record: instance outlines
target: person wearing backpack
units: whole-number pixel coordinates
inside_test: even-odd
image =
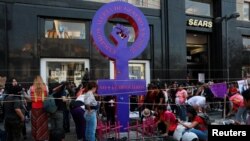
[[[190,122],[192,123],[190,124],[184,123],[184,122],[179,120],[179,123],[185,127],[188,128],[188,131],[191,132],[195,133],[198,137],[200,141],[207,141],[208,139],[208,133],[207,124],[206,124],[204,119],[198,115],[198,114],[195,109],[191,106],[188,106],[187,109],[187,113],[189,121]]]
[[[64,112],[67,107],[66,106],[66,102],[68,99],[66,98],[66,94],[65,87],[66,89],[65,82],[57,83],[59,82],[55,82],[51,81],[49,87],[50,85],[49,90],[50,94],[53,94],[53,98],[55,99],[55,103],[57,108],[55,112],[54,113],[50,113],[50,115],[49,115],[51,127],[50,132],[54,132],[56,131],[59,135],[60,133],[61,140],[64,140],[65,136],[65,132],[63,126],[63,110]]]

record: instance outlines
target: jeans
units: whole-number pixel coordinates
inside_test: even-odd
[[[193,132],[194,133],[198,136],[199,140],[206,141],[208,140],[208,131],[207,130],[203,131],[192,128],[193,129],[188,130],[189,132]]]
[[[247,109],[244,107],[239,107],[237,112],[236,115],[236,120],[239,122],[246,121],[247,113]]]
[[[85,137],[87,141],[95,141],[95,135],[96,131],[97,123],[96,111],[94,110],[90,110],[92,111],[86,111],[84,115],[85,120],[86,122]]]

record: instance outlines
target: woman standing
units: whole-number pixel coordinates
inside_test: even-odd
[[[75,99],[77,100],[73,100],[70,105],[70,111],[73,119],[75,123],[75,129],[78,141],[85,141],[85,124],[86,126],[84,115],[85,111],[84,100],[85,93],[84,95],[85,89],[85,88],[80,87],[79,91],[76,93],[79,93],[79,96]]]
[[[30,88],[30,94],[32,105],[31,114],[32,132],[33,139],[36,141],[48,140],[49,138],[48,121],[48,117],[47,113],[43,110],[43,102],[47,96],[48,94],[48,89],[46,85],[43,81],[41,77],[42,76],[36,76],[33,84]]]
[[[85,107],[86,110],[84,116],[86,122],[85,137],[87,141],[95,141],[95,136],[97,124],[96,110],[98,105],[98,103],[95,98],[94,95],[97,89],[97,84],[94,82],[89,82],[87,86],[87,90],[88,90],[84,97]]]
[[[183,85],[179,85],[179,86],[176,93],[176,100],[175,100],[177,107],[179,111],[179,113],[177,114],[180,119],[184,121],[186,121],[186,107],[185,105],[187,98],[188,95],[186,90],[184,89],[184,85],[182,84]]]

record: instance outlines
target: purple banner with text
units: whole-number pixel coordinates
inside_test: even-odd
[[[103,96],[106,95],[113,95],[117,96],[118,95],[122,96],[127,95],[145,95],[146,93],[146,81],[144,80],[109,80],[98,80],[98,94]]]

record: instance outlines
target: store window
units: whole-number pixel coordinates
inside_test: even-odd
[[[213,11],[212,0],[185,0],[185,5],[186,13],[189,14],[194,15],[209,16],[213,16],[213,12],[211,11]]]
[[[121,1],[127,2],[136,6],[139,7],[149,8],[154,9],[160,9],[160,0],[118,0]],[[104,3],[108,3],[114,1],[118,1],[116,0],[88,0],[86,1],[91,1]]]
[[[249,21],[249,15],[250,9],[249,11],[250,3],[250,2],[244,2],[243,7],[243,20]]]
[[[187,49],[187,67],[188,71],[187,72],[187,77],[189,77],[191,79],[197,80],[201,80],[203,81],[209,77],[209,71],[208,73],[209,67],[209,49],[208,45],[209,41],[209,37],[207,34],[197,33],[187,33],[186,45]]]
[[[84,22],[76,21],[64,20],[50,19],[46,19],[45,22],[45,38],[52,38],[69,39],[86,39],[86,29],[85,24]]]
[[[132,60],[130,61],[129,62],[129,79],[142,79],[146,80],[146,83],[149,84],[150,82],[150,68],[149,61],[143,60]],[[110,61],[110,79],[114,79],[114,62],[112,61]]]
[[[57,82],[60,83],[65,81],[70,82],[74,82],[76,85],[77,87],[82,81],[82,79],[85,73],[85,69],[88,68],[89,68],[89,60],[85,59],[50,59],[45,58],[41,59],[41,75],[46,82],[47,83],[53,82]]]
[[[145,64],[143,63],[129,63],[129,78],[132,79],[145,79]]]
[[[243,38],[243,46],[245,50],[249,50],[250,52],[250,37],[246,36],[243,36],[242,40]]]

